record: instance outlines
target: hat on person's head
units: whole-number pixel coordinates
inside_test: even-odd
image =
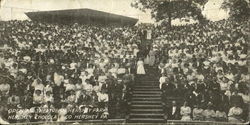
[[[191,81],[187,84],[192,85],[196,84],[195,83],[194,81]]]
[[[204,68],[207,69],[210,67],[210,63],[208,64],[204,64]]]
[[[212,102],[208,102],[207,106],[208,105],[209,106],[213,106],[213,103]]]
[[[27,72],[27,69],[19,69],[19,71],[25,74],[27,74],[28,70]]]

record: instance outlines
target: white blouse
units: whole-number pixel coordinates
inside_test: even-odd
[[[108,94],[104,93],[97,93],[99,103],[100,102],[108,102],[109,101]]]

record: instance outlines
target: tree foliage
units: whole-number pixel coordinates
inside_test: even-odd
[[[173,19],[187,17],[191,17],[200,21],[205,19],[202,14],[202,10],[203,6],[207,3],[208,0],[134,0],[134,1],[131,5],[131,6],[139,9],[145,12],[146,10],[150,10],[151,14],[151,15],[157,22],[162,21],[168,19],[168,21],[170,24],[171,26],[171,20]]]
[[[229,14],[231,19],[238,20],[244,20],[249,19],[250,15],[250,1],[248,0],[225,0],[222,5],[222,8],[228,10],[229,10]]]

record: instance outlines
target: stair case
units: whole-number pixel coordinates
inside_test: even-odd
[[[165,118],[164,109],[164,104],[162,101],[162,93],[160,89],[159,90],[159,85],[158,78],[152,75],[146,75],[136,80],[137,84],[133,87],[132,96],[130,103],[130,110],[128,115],[126,119],[128,123],[162,123],[166,122]]]

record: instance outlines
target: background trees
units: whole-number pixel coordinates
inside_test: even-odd
[[[145,12],[148,9],[151,13],[152,18],[153,18],[158,22],[162,21],[167,22],[168,25],[171,26],[171,22],[173,19],[180,18],[191,18],[195,20],[197,20],[201,23],[207,22],[206,21],[206,19],[202,13],[204,6],[209,0],[134,0],[134,2],[130,5]],[[250,13],[250,0],[225,0],[222,4],[221,8],[229,11],[230,18],[237,21],[249,19]]]
[[[222,8],[228,10],[229,10],[229,12],[230,18],[237,21],[249,19],[250,15],[250,1],[248,0],[225,0],[222,5]]]
[[[203,22],[205,19],[201,12],[204,5],[206,4],[208,0],[136,0],[130,5],[143,11],[150,10],[151,14],[151,15],[156,21],[157,22],[161,21],[165,21],[167,22],[169,26],[171,26],[171,22],[173,19],[187,17],[192,17],[193,19],[197,19],[198,21]]]

